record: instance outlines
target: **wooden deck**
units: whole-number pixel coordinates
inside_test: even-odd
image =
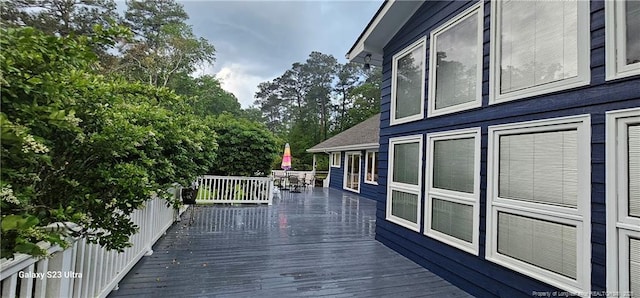
[[[188,226],[191,209],[184,213],[183,220],[172,227],[155,245],[153,254],[142,259],[119,285],[119,290],[111,292],[110,297],[360,297],[469,297],[468,294],[374,240],[375,226],[375,202],[355,195],[335,190],[316,188],[298,194],[285,192],[275,199],[273,206],[199,206],[194,209],[193,223]]]

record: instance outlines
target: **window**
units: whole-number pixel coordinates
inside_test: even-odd
[[[378,152],[376,151],[367,151],[366,154],[366,170],[365,183],[376,184],[377,186],[378,176],[378,171],[377,167],[378,161]]]
[[[331,167],[337,167],[339,168],[341,164],[341,153],[339,152],[333,152],[335,153],[331,153],[331,157],[330,161],[331,163]]]
[[[427,202],[425,228],[426,235],[471,253],[478,255],[479,212],[480,128],[427,134],[427,165],[428,173],[426,183]]]
[[[430,41],[429,98],[428,117],[435,116],[481,106],[482,92],[482,59],[483,55],[482,48],[483,39],[482,28],[483,18],[482,1],[443,25],[431,33]]]
[[[350,190],[359,193],[361,166],[360,162],[361,158],[361,154],[357,153],[347,152],[345,156],[345,161],[344,182],[343,189]]]
[[[423,119],[425,79],[424,75],[425,71],[425,65],[424,60],[426,59],[425,40],[424,37],[397,54],[393,56],[392,77],[392,92],[390,125],[394,125],[417,120]]]
[[[590,50],[589,1],[518,1],[492,1],[492,38],[490,82],[490,104],[553,92],[589,84],[590,78]]]
[[[607,179],[606,184],[607,228],[607,267],[607,290],[614,292],[619,292],[621,297],[629,295],[631,291],[634,295],[640,294],[640,135],[640,108],[608,112],[606,122],[606,167]]]
[[[489,126],[487,203],[487,259],[494,262],[572,293],[590,292],[591,255],[590,210],[591,197],[590,168],[590,146],[591,136],[589,115],[494,126]]]
[[[608,80],[636,75],[640,74],[640,33],[640,1],[623,1],[625,0],[605,1],[606,19],[606,71]]]
[[[419,231],[420,216],[419,211],[421,207],[421,180],[422,158],[422,135],[415,136],[392,138],[389,141],[389,168],[387,192],[387,203],[386,218],[387,220],[416,231]]]

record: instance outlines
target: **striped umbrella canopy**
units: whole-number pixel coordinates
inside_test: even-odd
[[[281,167],[284,171],[292,169],[291,168],[291,155],[289,143],[286,143],[282,160]]]

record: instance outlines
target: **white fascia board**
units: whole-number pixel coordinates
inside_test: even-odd
[[[364,63],[364,57],[370,53],[372,60],[368,63],[375,66],[382,66],[383,49],[391,39],[414,14],[424,1],[412,1],[388,0],[383,6],[379,12],[365,29],[364,33],[360,36],[346,55],[346,58],[351,62]]]
[[[351,145],[343,146],[331,147],[315,149],[307,149],[306,151],[310,153],[327,153],[331,152],[350,151],[363,150],[374,149],[378,149],[380,144],[376,143],[370,143],[368,144],[363,144]]]

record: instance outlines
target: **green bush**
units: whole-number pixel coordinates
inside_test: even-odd
[[[235,117],[226,113],[215,117],[208,118],[214,131],[218,134],[218,142],[219,146],[218,157],[211,169],[210,173],[216,175],[243,176],[265,176],[270,174],[272,162],[278,155],[277,139],[264,125],[244,119]]]
[[[0,58],[2,109],[0,115],[2,151],[1,160],[0,198],[2,242],[2,257],[10,257],[17,253],[40,255],[47,253],[35,244],[42,241],[65,246],[67,237],[86,236],[91,242],[98,243],[109,249],[121,250],[130,245],[129,237],[138,229],[127,216],[154,194],[167,199],[168,204],[175,204],[171,194],[166,191],[175,182],[187,185],[212,167],[217,151],[216,135],[210,126],[181,108],[187,106],[180,97],[169,90],[105,77],[95,73],[96,65],[90,39],[83,37],[59,37],[46,35],[31,28],[1,29]],[[43,228],[54,222],[72,222],[81,226],[80,230],[59,230]]]

